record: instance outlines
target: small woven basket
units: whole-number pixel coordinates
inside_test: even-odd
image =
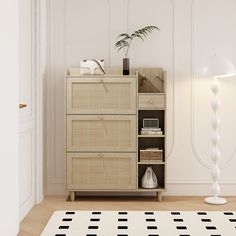
[[[143,149],[145,150],[140,150],[140,161],[163,161],[163,150],[153,150]]]

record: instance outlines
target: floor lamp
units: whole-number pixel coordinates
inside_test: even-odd
[[[212,140],[213,147],[211,155],[212,163],[211,174],[213,182],[212,186],[212,190],[213,196],[205,198],[205,203],[217,205],[226,204],[227,200],[223,198],[219,197],[220,189],[218,182],[220,175],[220,169],[218,163],[220,156],[221,156],[218,144],[219,144],[220,138],[219,130],[220,120],[218,112],[220,101],[218,97],[219,89],[220,89],[219,82],[218,78],[224,78],[236,75],[236,71],[233,64],[226,58],[215,55],[211,57],[208,63],[203,70],[203,74],[209,77],[213,78],[211,89],[213,93],[214,97],[212,101],[211,106],[213,111],[213,115],[212,122],[213,132],[211,140]]]

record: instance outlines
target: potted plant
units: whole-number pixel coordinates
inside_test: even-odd
[[[119,34],[117,38],[118,41],[116,42],[115,46],[118,50],[118,52],[122,49],[124,50],[125,56],[123,59],[123,75],[129,75],[129,62],[128,53],[131,45],[134,39],[140,39],[144,41],[145,38],[154,31],[157,30],[161,30],[156,26],[147,26],[145,27],[135,31],[131,34],[125,33]]]

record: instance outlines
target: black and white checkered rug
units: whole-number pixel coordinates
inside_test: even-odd
[[[41,236],[236,236],[236,212],[229,212],[209,211],[205,212],[201,211],[176,211],[172,212],[168,211],[56,211],[50,219]]]

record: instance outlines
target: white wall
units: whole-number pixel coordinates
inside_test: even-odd
[[[0,229],[1,235],[12,236],[17,235],[19,225],[18,223],[19,219],[18,210],[19,206],[18,199],[18,134],[18,78],[19,74],[18,69],[18,11],[17,0],[0,1],[0,29],[1,33],[0,42],[0,65],[1,71],[0,78],[1,82],[0,91],[0,105],[1,109],[0,122],[0,184],[1,188],[0,201]]]
[[[235,0],[99,0],[49,0],[48,5],[48,16],[49,32],[48,43],[49,47],[48,62],[49,68],[47,88],[47,165],[47,194],[64,193],[64,113],[64,72],[66,68],[79,65],[80,60],[87,58],[104,58],[107,66],[121,66],[122,54],[117,55],[114,45],[117,35],[126,31],[130,32],[143,26],[153,24],[159,26],[161,31],[155,33],[143,43],[139,42],[134,43],[131,53],[131,66],[162,67],[167,71],[168,95],[168,188],[167,195],[210,195],[210,185],[211,181],[209,171],[210,157],[211,145],[210,140],[211,132],[210,121],[211,117],[210,102],[212,96],[210,92],[210,80],[200,79],[197,72],[204,65],[203,61],[214,53],[221,54],[229,58],[236,64],[236,30],[236,4]],[[234,167],[236,163],[236,145],[234,135],[236,128],[236,113],[234,108],[236,80],[232,78],[222,82],[222,89],[220,95],[222,102],[220,113],[222,120],[221,132],[222,136],[221,144],[222,154],[221,164],[222,168],[221,184],[223,195],[236,195],[236,176]]]

